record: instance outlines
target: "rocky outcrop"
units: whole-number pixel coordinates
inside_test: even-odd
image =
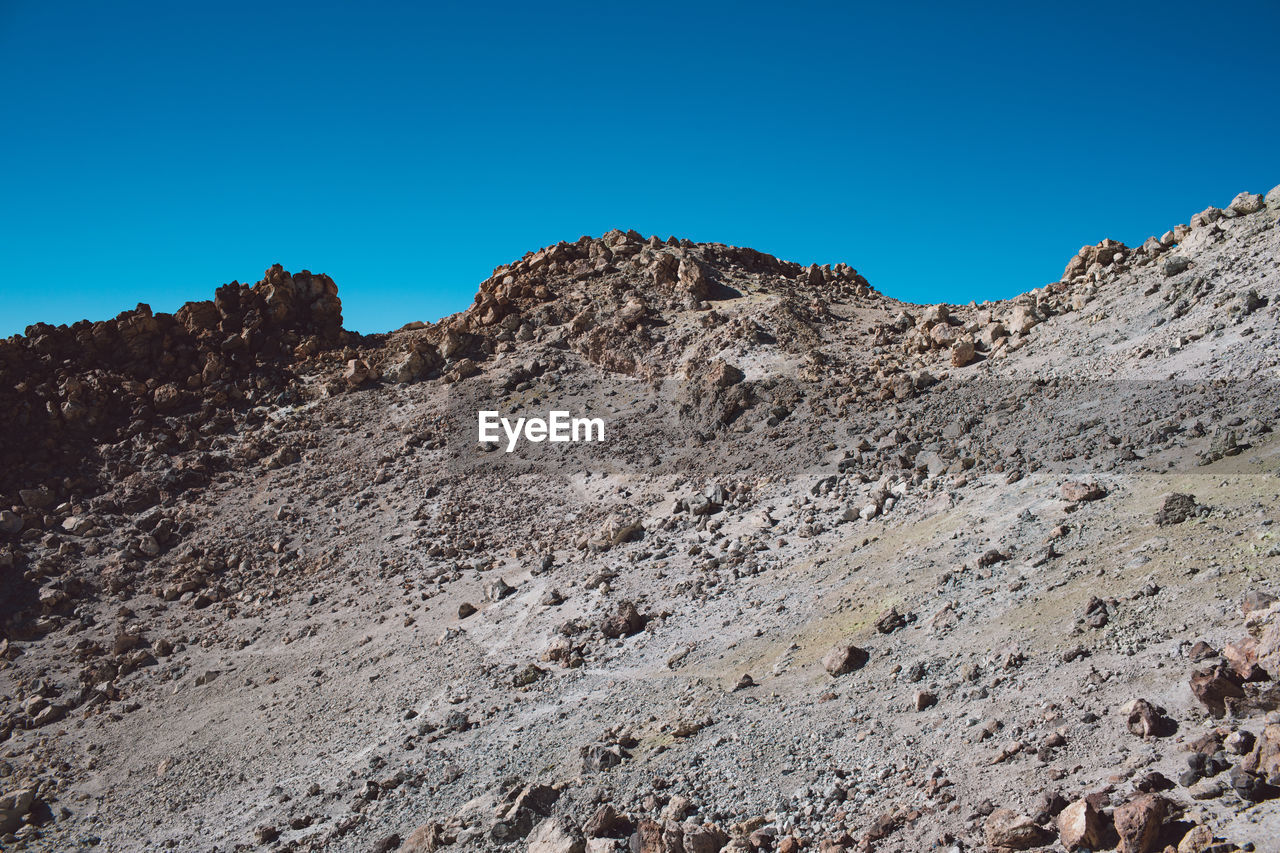
[[[62,498],[85,487],[43,482],[55,470],[61,480],[83,470],[96,444],[116,442],[162,428],[166,419],[177,418],[190,429],[200,428],[225,408],[262,403],[288,391],[290,373],[299,363],[344,341],[338,288],[328,276],[301,272],[293,276],[276,264],[253,286],[233,282],[218,288],[212,300],[187,303],[173,314],[155,313],[145,304],[105,321],[81,321],[70,326],[32,325],[21,335],[0,342],[0,430],[7,438],[0,446],[0,492],[43,484]]]

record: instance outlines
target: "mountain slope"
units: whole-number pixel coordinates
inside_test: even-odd
[[[882,296],[849,266],[803,268],[747,249],[613,233],[546,248],[496,270],[464,313],[374,337],[343,332],[336,288],[327,277],[273,269],[254,287],[232,284],[168,317],[140,308],[107,322],[36,328],[0,344],[2,599],[3,788],[16,792],[7,843],[34,849],[377,849],[572,850],[583,832],[594,850],[923,849],[1051,846],[1064,814],[1120,834],[1146,815],[1165,843],[1196,829],[1261,849],[1280,832],[1275,800],[1277,642],[1274,445],[1280,193],[1198,213],[1189,226],[1133,249],[1108,241],[1082,249],[1057,282],[1006,302],[917,307]],[[557,408],[604,419],[607,440],[589,444],[477,442],[478,410],[535,417]],[[1184,779],[1191,744],[1206,758]]]

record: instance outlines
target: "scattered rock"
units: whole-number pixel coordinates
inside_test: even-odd
[[[1156,514],[1155,519],[1156,524],[1160,526],[1167,526],[1181,523],[1193,517],[1197,514],[1199,507],[1193,495],[1182,493],[1169,493],[1162,497],[1159,509]]]
[[[1220,664],[1208,669],[1194,671],[1191,676],[1190,685],[1193,694],[1209,711],[1215,717],[1225,717],[1227,700],[1243,698],[1245,694],[1238,676],[1226,665]]]
[[[30,810],[35,800],[35,790],[28,788],[21,788],[0,794],[0,833],[12,832],[17,829],[23,816]]]
[[[925,710],[937,704],[938,699],[935,693],[921,690],[915,693],[913,701],[913,709],[918,712]]]
[[[1247,215],[1261,211],[1265,204],[1263,195],[1250,193],[1246,191],[1238,194],[1226,208],[1238,215]]]
[[[1005,807],[991,813],[984,825],[984,833],[987,846],[995,848],[1005,848],[1011,850],[1027,850],[1047,844],[1052,840],[1052,835],[1027,817]]]
[[[527,853],[586,853],[586,840],[572,826],[562,819],[556,818],[547,818],[534,829],[528,840]]]
[[[836,677],[856,671],[866,664],[870,655],[863,649],[849,643],[841,643],[834,646],[827,652],[822,661],[823,666],[830,675]]]
[[[604,636],[610,639],[617,639],[638,633],[644,629],[646,620],[639,612],[634,603],[630,601],[621,601],[614,613],[604,618],[600,624],[600,629]]]
[[[1119,847],[1120,853],[1151,853],[1160,849],[1160,837],[1165,821],[1169,815],[1169,801],[1156,794],[1141,794],[1115,809],[1113,816],[1114,825],[1120,842]]]
[[[1074,850],[1079,847],[1085,847],[1091,850],[1102,847],[1106,829],[1106,822],[1094,805],[1086,799],[1081,799],[1067,806],[1057,817],[1057,825],[1061,844],[1067,850]]]
[[[1128,729],[1132,733],[1143,738],[1160,737],[1171,735],[1176,731],[1176,724],[1167,716],[1164,708],[1155,706],[1143,699],[1133,699],[1120,710],[1126,717]]]
[[[896,607],[891,607],[880,615],[876,622],[876,628],[879,633],[884,634],[892,633],[907,626],[908,622],[907,617],[900,613]]]
[[[1061,486],[1061,499],[1072,502],[1082,502],[1099,500],[1107,495],[1107,491],[1101,486],[1094,482],[1068,481]]]

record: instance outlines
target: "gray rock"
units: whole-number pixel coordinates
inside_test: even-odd
[[[1190,225],[1193,230],[1215,222],[1219,220],[1224,216],[1220,209],[1211,206],[1203,211],[1192,216],[1190,220]]]
[[[27,508],[40,510],[49,508],[54,504],[55,496],[48,486],[41,486],[37,488],[19,490],[19,498]]]
[[[1232,200],[1227,209],[1239,215],[1246,215],[1258,212],[1264,208],[1264,199],[1262,195],[1245,192],[1241,192]]]
[[[9,791],[0,795],[0,832],[13,832],[19,825],[22,817],[30,810],[35,798],[35,793],[33,789],[26,788]]]
[[[1198,504],[1194,496],[1186,493],[1169,493],[1162,497],[1160,507],[1155,517],[1156,524],[1160,526],[1167,526],[1181,523],[1195,516],[1198,511]]]
[[[547,818],[535,828],[528,841],[528,853],[585,853],[586,842],[578,831],[563,818]]]
[[[497,602],[509,596],[516,591],[512,586],[510,586],[503,578],[499,577],[485,583],[483,590],[485,600],[492,602]]]

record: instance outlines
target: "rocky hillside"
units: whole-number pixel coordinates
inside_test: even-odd
[[[232,283],[168,316],[140,306],[109,321],[35,327],[0,344],[0,838],[3,849],[226,850],[797,851],[1280,850],[1280,587],[1275,583],[1280,349],[1280,187],[1264,196],[1246,193],[1134,248],[1109,240],[1080,249],[1057,281],[1006,302],[918,306],[885,297],[848,265],[802,267],[749,249],[616,232],[548,247],[494,271],[464,313],[372,337],[343,331],[336,285],[326,276],[272,269],[253,287]],[[593,444],[479,443],[477,410],[534,416],[554,408],[603,418],[607,440]]]

